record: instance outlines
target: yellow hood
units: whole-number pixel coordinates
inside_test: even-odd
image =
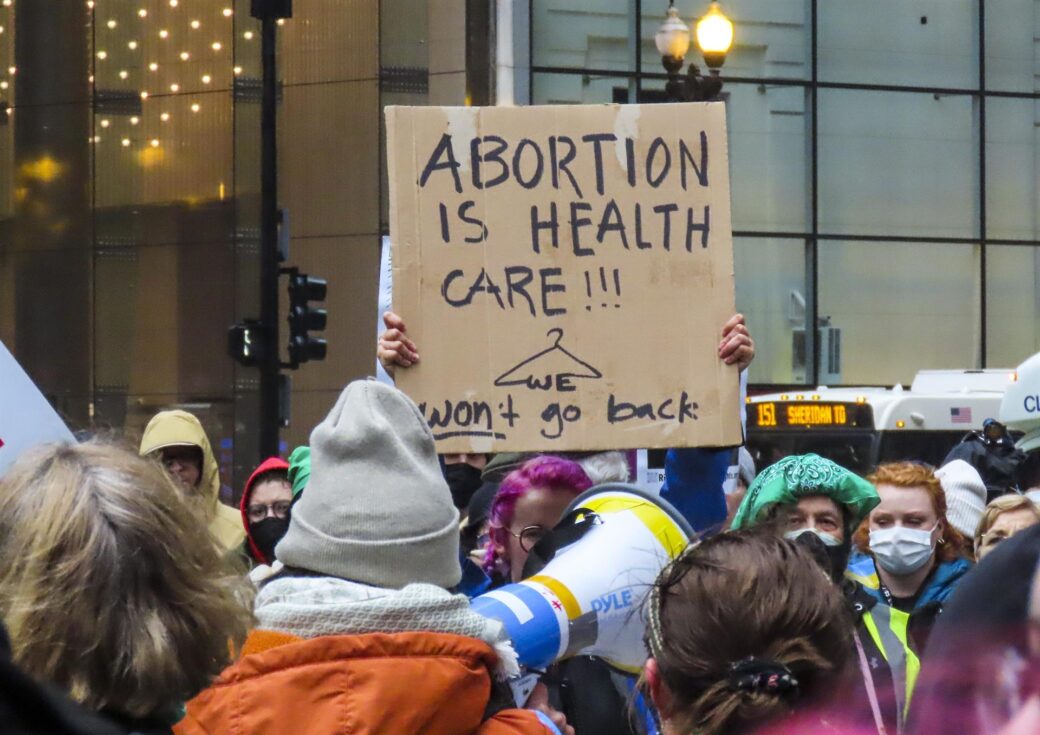
[[[225,549],[230,549],[242,543],[245,537],[240,514],[219,502],[220,480],[218,466],[208,439],[199,420],[193,414],[180,410],[171,410],[158,413],[149,422],[143,434],[139,452],[144,457],[170,446],[195,446],[201,450],[203,458],[202,470],[197,492],[209,520],[209,530]]]

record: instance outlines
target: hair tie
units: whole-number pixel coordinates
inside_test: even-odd
[[[731,688],[737,691],[774,693],[780,694],[796,693],[800,683],[788,667],[775,661],[749,657],[729,665],[729,683]]]

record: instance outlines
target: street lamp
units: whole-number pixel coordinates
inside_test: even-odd
[[[655,44],[662,57],[662,63],[668,75],[666,93],[670,101],[709,101],[717,98],[722,86],[719,71],[733,42],[733,24],[722,12],[718,2],[711,2],[707,13],[696,22],[696,39],[710,72],[710,76],[702,76],[696,63],[689,63],[685,80],[680,75],[685,56],[691,44],[691,34],[689,26],[681,19],[674,5],[669,6],[665,19],[655,36]]]
[[[717,1],[713,1],[710,5],[708,11],[696,24],[696,33],[697,43],[713,76],[718,76],[720,67],[724,64],[726,56],[732,46],[733,36],[733,24],[722,12]]]

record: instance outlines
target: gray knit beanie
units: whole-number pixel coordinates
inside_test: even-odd
[[[440,469],[431,432],[414,403],[397,389],[373,380],[355,381],[344,389],[329,415],[310,434],[311,475],[305,492],[294,506],[288,531],[274,552],[284,565],[384,588],[398,589],[410,583],[428,583],[449,589],[460,581],[458,514]]]

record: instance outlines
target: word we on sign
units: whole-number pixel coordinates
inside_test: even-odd
[[[421,364],[398,372],[397,383],[416,401],[432,429],[440,452],[484,452],[506,450],[564,450],[732,445],[740,442],[738,372],[716,357],[721,327],[735,311],[725,110],[718,104],[485,108],[390,107],[386,108],[394,301],[422,355]]]

